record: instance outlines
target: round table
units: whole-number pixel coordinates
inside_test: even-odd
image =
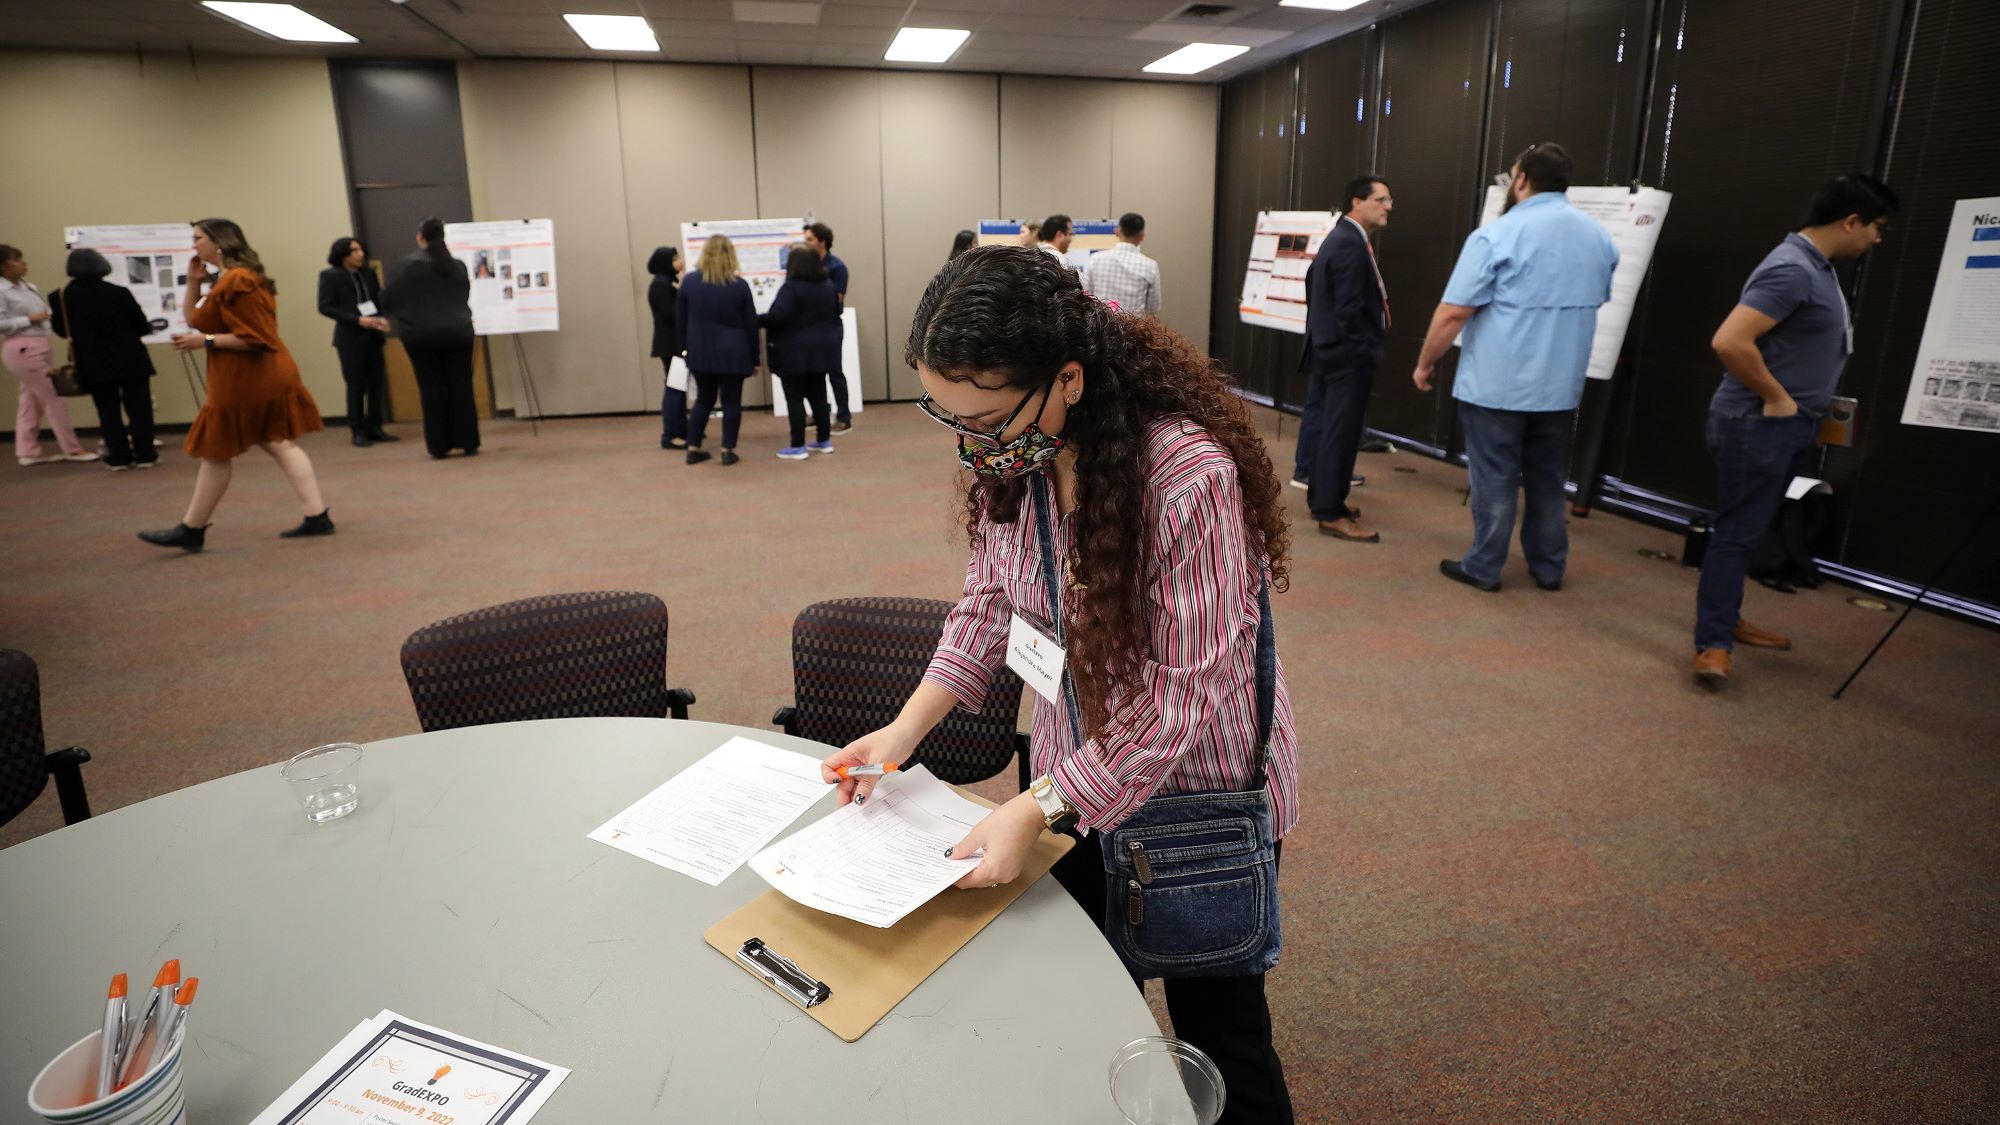
[[[703,942],[704,930],[767,888],[745,867],[714,888],[587,839],[585,834],[735,734],[820,757],[826,747],[773,732],[667,719],[571,719],[466,728],[373,742],[362,767],[360,808],[328,825],[309,825],[274,765],[197,785],[0,850],[0,949],[6,950],[6,1032],[0,1038],[0,1119],[25,1115],[25,1090],[44,1063],[96,1025],[109,975],[125,970],[137,989],[169,955],[202,980],[184,1055],[193,1125],[235,1125],[253,1118],[361,1020],[384,1009],[573,1069],[541,1115],[547,1121],[856,1122],[1121,1122],[1107,1089],[1107,1063],[1123,1043],[1159,1030],[1116,956],[1054,880],[1043,878],[857,1043],[845,1043]],[[834,807],[825,800],[793,825],[800,828]]]

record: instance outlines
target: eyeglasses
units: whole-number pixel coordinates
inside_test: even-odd
[[[952,430],[960,436],[996,446],[1002,444],[1002,436],[1034,397],[1038,394],[1053,387],[1055,381],[1051,379],[1032,388],[1000,424],[989,431],[969,426],[956,416],[941,409],[926,391],[918,401],[919,408],[933,420]]]

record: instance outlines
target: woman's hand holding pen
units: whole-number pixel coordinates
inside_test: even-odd
[[[839,805],[845,805],[852,801],[864,803],[878,781],[880,776],[848,778],[840,774],[841,768],[868,765],[889,764],[900,765],[912,755],[920,738],[912,735],[898,722],[863,736],[822,761],[822,773],[824,782],[839,785]]]
[[[1021,793],[987,815],[952,851],[951,859],[970,858],[984,848],[983,861],[954,885],[968,890],[1010,883],[1020,876],[1027,855],[1045,828],[1045,819],[1032,794]]]

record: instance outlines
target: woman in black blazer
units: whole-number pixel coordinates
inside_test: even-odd
[[[474,383],[473,359],[476,336],[469,305],[470,276],[465,264],[450,253],[440,218],[425,218],[417,235],[418,251],[398,260],[389,269],[379,302],[408,356],[418,385],[425,444],[432,459],[444,460],[452,449],[461,449],[467,457],[478,454],[480,442]]]
[[[677,294],[676,320],[691,376],[697,384],[696,402],[689,415],[687,464],[698,464],[711,456],[701,449],[710,412],[720,395],[724,415],[722,431],[722,465],[735,464],[739,459],[735,451],[740,424],[743,381],[758,370],[758,317],[749,283],[739,276],[738,258],[729,238],[716,234],[705,241],[696,270],[687,275]]]
[[[676,321],[676,307],[681,266],[679,250],[664,246],[655,249],[647,262],[651,278],[647,297],[653,320],[651,356],[660,360],[664,369],[671,373],[672,359],[681,355],[682,346]],[[687,408],[685,390],[664,386],[661,408],[662,426],[661,447],[667,449],[686,449]]]
[[[104,466],[113,471],[152,467],[160,457],[154,445],[153,407],[148,380],[156,371],[142,338],[151,331],[148,319],[129,290],[106,281],[112,266],[99,252],[87,248],[71,251],[67,263],[68,285],[50,295],[51,326],[70,340],[77,379],[89,392],[96,408],[105,445]]]
[[[335,322],[332,341],[338,355],[346,390],[347,418],[354,446],[367,447],[376,442],[392,442],[400,440],[382,429],[386,414],[386,369],[383,356],[389,324],[377,307],[381,288],[361,242],[351,237],[343,237],[333,241],[327,259],[329,267],[319,274],[318,311]]]
[[[840,301],[820,256],[802,242],[789,247],[786,260],[786,280],[761,322],[768,331],[769,364],[782,383],[787,403],[791,444],[777,453],[780,459],[805,460],[812,453],[832,453],[827,395],[827,374],[839,371],[843,336]],[[810,445],[805,444],[805,410],[809,404],[818,439]]]

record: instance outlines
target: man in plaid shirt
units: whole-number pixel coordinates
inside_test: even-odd
[[[1154,316],[1158,316],[1162,306],[1159,263],[1141,253],[1140,246],[1145,236],[1144,217],[1136,213],[1126,213],[1118,220],[1117,243],[1110,250],[1092,254],[1083,271],[1081,279],[1086,290],[1102,300],[1115,301],[1120,311]]]

